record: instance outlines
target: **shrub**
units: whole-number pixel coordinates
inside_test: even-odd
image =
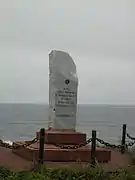
[[[134,168],[130,168],[126,170],[120,170],[116,172],[107,172],[101,169],[97,168],[91,168],[87,167],[89,168],[77,169],[79,170],[63,169],[65,168],[59,169],[50,169],[44,168],[40,171],[42,172],[33,172],[35,171],[30,172],[26,172],[14,173],[4,168],[0,168],[0,180],[135,180],[135,170]]]

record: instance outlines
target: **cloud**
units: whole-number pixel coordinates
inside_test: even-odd
[[[60,0],[55,1],[53,0],[40,1],[32,0],[27,1],[25,0],[12,0],[12,3],[10,0],[0,1],[0,54],[1,86],[0,101],[25,101],[48,102],[48,52],[53,49],[61,49],[70,53],[77,65],[78,73],[80,79],[79,92],[79,102],[86,103],[135,103],[134,95],[135,85],[134,61],[135,55],[134,47],[135,45],[135,23],[134,19],[135,15],[135,2],[132,0],[101,0],[103,1],[95,0],[76,0],[72,1]]]

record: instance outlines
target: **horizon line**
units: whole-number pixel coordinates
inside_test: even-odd
[[[40,105],[49,105],[49,103],[41,102],[29,102],[25,101],[27,102],[19,101],[1,101],[0,104],[33,104],[37,105],[35,104]],[[79,103],[76,105],[123,105],[121,106],[130,105],[135,105],[135,103]]]

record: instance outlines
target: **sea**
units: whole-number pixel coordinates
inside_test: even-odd
[[[97,137],[111,143],[119,144],[121,142],[122,132],[122,125],[127,123],[127,131],[131,136],[135,137],[135,105],[78,105],[76,125],[76,130],[80,132],[84,132],[87,134],[87,138],[91,138],[92,130],[97,130]],[[48,105],[42,104],[0,104],[0,138],[4,140],[8,140],[12,141],[19,140],[31,140],[36,136],[36,132],[41,128],[48,128]]]

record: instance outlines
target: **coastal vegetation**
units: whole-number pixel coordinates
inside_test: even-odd
[[[60,169],[42,168],[42,170],[37,172],[33,171],[25,172],[12,172],[9,170],[4,168],[0,168],[0,180],[135,180],[135,167],[131,166],[133,167],[129,167],[126,169],[120,169],[117,171],[113,172],[109,172],[99,168],[90,168],[90,167],[79,169],[66,169],[62,168]]]

